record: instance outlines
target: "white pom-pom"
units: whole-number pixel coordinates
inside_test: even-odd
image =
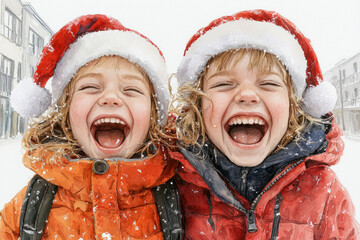
[[[35,117],[40,115],[45,112],[45,111],[51,103],[51,96],[50,92],[46,89],[41,87],[34,83],[32,78],[28,78],[23,80],[18,84],[16,86],[12,92],[10,99],[11,105],[17,113],[24,117]]]
[[[335,87],[329,82],[322,81],[319,85],[307,89],[304,95],[303,101],[304,105],[304,111],[308,114],[314,117],[319,118],[324,115],[332,111],[335,105],[337,99],[337,95]]]

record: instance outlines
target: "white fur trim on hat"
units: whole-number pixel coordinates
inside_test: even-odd
[[[305,92],[303,100],[304,105],[303,110],[310,115],[314,117],[319,118],[324,115],[332,111],[335,105],[337,99],[337,95],[335,87],[330,83],[325,81],[321,81],[317,86],[313,87],[308,87]]]
[[[24,117],[33,117],[41,115],[48,107],[51,103],[51,95],[49,91],[45,88],[40,87],[34,82],[32,78],[26,78],[19,82],[15,87],[11,94],[10,101],[12,106],[17,113]]]
[[[160,124],[163,125],[166,123],[168,115],[169,97],[169,92],[167,82],[167,70],[165,62],[158,49],[150,42],[143,37],[131,31],[108,30],[104,31],[92,32],[85,35],[72,44],[58,63],[55,70],[52,82],[53,103],[56,103],[60,97],[65,87],[80,68],[89,62],[103,56],[116,55],[124,58],[140,66],[145,71],[152,83],[154,88],[156,98],[159,106]]]
[[[211,57],[226,51],[233,49],[243,48],[260,49],[275,55],[285,66],[291,75],[295,90],[297,95],[301,97],[306,87],[306,77],[307,61],[304,53],[299,43],[292,34],[283,28],[271,22],[263,22],[252,20],[240,19],[221,24],[207,31],[196,40],[192,44],[187,51],[178,69],[177,74],[180,84],[188,82],[196,81],[198,77]]]

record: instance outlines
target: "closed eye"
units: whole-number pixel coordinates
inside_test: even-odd
[[[283,82],[281,82],[273,80],[265,80],[260,82],[260,86],[269,87],[281,87],[285,86]]]
[[[88,89],[92,89],[96,90],[99,89],[99,86],[92,84],[87,84],[89,85],[84,85],[80,87],[79,87],[78,91],[82,91]]]
[[[261,84],[263,86],[282,86],[278,83],[274,82],[266,82]]]
[[[144,95],[143,91],[139,90],[141,89],[135,88],[128,88],[124,89],[125,92],[134,93],[138,93]]]
[[[210,87],[210,89],[224,87],[232,86],[233,84],[229,82],[222,82],[214,84]]]

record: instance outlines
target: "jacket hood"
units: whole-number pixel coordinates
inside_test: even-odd
[[[317,164],[334,165],[338,163],[343,153],[344,147],[344,143],[341,137],[342,137],[343,133],[341,129],[335,121],[334,118],[331,123],[331,126],[327,127],[329,128],[325,138],[327,142],[327,146],[324,152],[322,153],[307,157],[306,160],[310,160],[317,163]]]
[[[151,189],[165,182],[173,176],[177,165],[174,161],[167,161],[165,150],[158,149],[156,153],[150,157],[138,159],[128,159],[114,158],[102,160],[108,164],[109,170],[103,175],[107,175],[108,181],[104,184],[116,184],[118,195],[126,196],[144,189]],[[96,174],[93,170],[93,165],[96,159],[83,158],[81,159],[71,159],[67,157],[63,157],[55,163],[48,163],[47,160],[53,157],[54,153],[43,149],[36,149],[25,153],[23,160],[24,165],[48,181],[71,192],[71,194],[76,195],[82,200],[87,201],[91,201],[92,183],[92,179]]]

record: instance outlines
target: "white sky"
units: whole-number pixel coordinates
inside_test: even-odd
[[[180,61],[187,42],[195,32],[216,18],[226,15],[230,15],[242,10],[255,9],[261,8],[276,11],[294,22],[303,34],[310,39],[319,59],[323,73],[344,58],[347,58],[360,52],[360,0],[354,0],[233,0],[112,0],[22,0],[26,2],[30,2],[41,17],[50,27],[55,32],[72,19],[82,15],[99,13],[108,15],[118,19],[125,26],[136,30],[148,37],[161,49],[165,56],[170,72],[175,72]]]

